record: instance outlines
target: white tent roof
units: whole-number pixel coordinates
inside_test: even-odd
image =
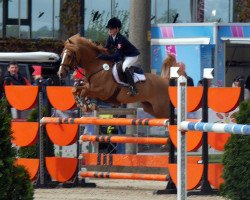
[[[60,57],[58,54],[50,52],[10,52],[6,53],[0,53],[0,62],[3,61],[1,62],[7,61],[7,62],[11,61],[22,62],[36,62],[40,63],[44,62],[49,63],[57,62],[60,58]]]
[[[233,44],[250,44],[250,37],[243,37],[245,38],[241,37],[221,37],[221,41],[222,40],[228,43]]]

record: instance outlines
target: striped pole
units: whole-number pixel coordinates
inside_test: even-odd
[[[139,180],[144,180],[161,181],[167,181],[169,176],[168,175],[150,174],[144,174],[128,173],[124,173],[108,172],[104,172],[86,171],[80,171],[78,174],[80,178],[87,178],[85,177],[91,178],[95,178],[112,179],[122,179]]]
[[[149,144],[162,145],[166,145],[168,140],[168,138],[161,138],[149,137],[151,138],[145,137],[135,137],[117,136],[105,136],[87,135],[82,135],[81,137],[80,135],[80,140],[83,141],[101,142],[110,143],[127,143],[144,144]]]
[[[180,123],[180,128],[183,130],[190,130],[208,132],[226,133],[237,134],[250,135],[250,125],[237,124],[233,124],[215,123],[197,122],[193,122],[184,121]]]
[[[136,118],[110,118],[106,119],[94,117],[73,118],[61,118],[55,117],[57,118],[49,117],[43,117],[40,121],[41,124],[48,124],[46,123],[55,124],[83,124],[102,125],[115,125],[126,126],[126,125],[130,126],[135,125],[154,126],[168,126],[169,119],[163,119],[145,118],[140,119]]]

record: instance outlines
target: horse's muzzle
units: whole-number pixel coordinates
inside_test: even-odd
[[[60,79],[64,78],[62,73],[60,73],[58,72],[57,74]]]
[[[57,73],[57,75],[58,75],[60,79],[65,78],[68,72],[66,69],[65,70],[61,64],[60,67]]]

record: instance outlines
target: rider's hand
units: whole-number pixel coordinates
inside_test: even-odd
[[[100,54],[96,57],[103,60],[110,60],[110,56],[108,55],[102,54]]]

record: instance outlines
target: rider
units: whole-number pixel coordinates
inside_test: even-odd
[[[124,61],[122,65],[122,69],[126,76],[129,86],[130,96],[134,96],[138,93],[134,82],[133,75],[133,73],[128,69],[134,64],[135,64],[138,59],[138,56],[140,53],[136,47],[127,40],[127,38],[120,33],[120,30],[122,26],[121,22],[118,18],[114,17],[109,20],[107,25],[106,27],[108,30],[109,35],[107,40],[106,43],[105,48],[110,49],[115,46],[115,51],[114,53],[110,55],[102,54],[98,56],[100,59],[107,60],[113,60],[114,62],[118,62],[124,59]]]

